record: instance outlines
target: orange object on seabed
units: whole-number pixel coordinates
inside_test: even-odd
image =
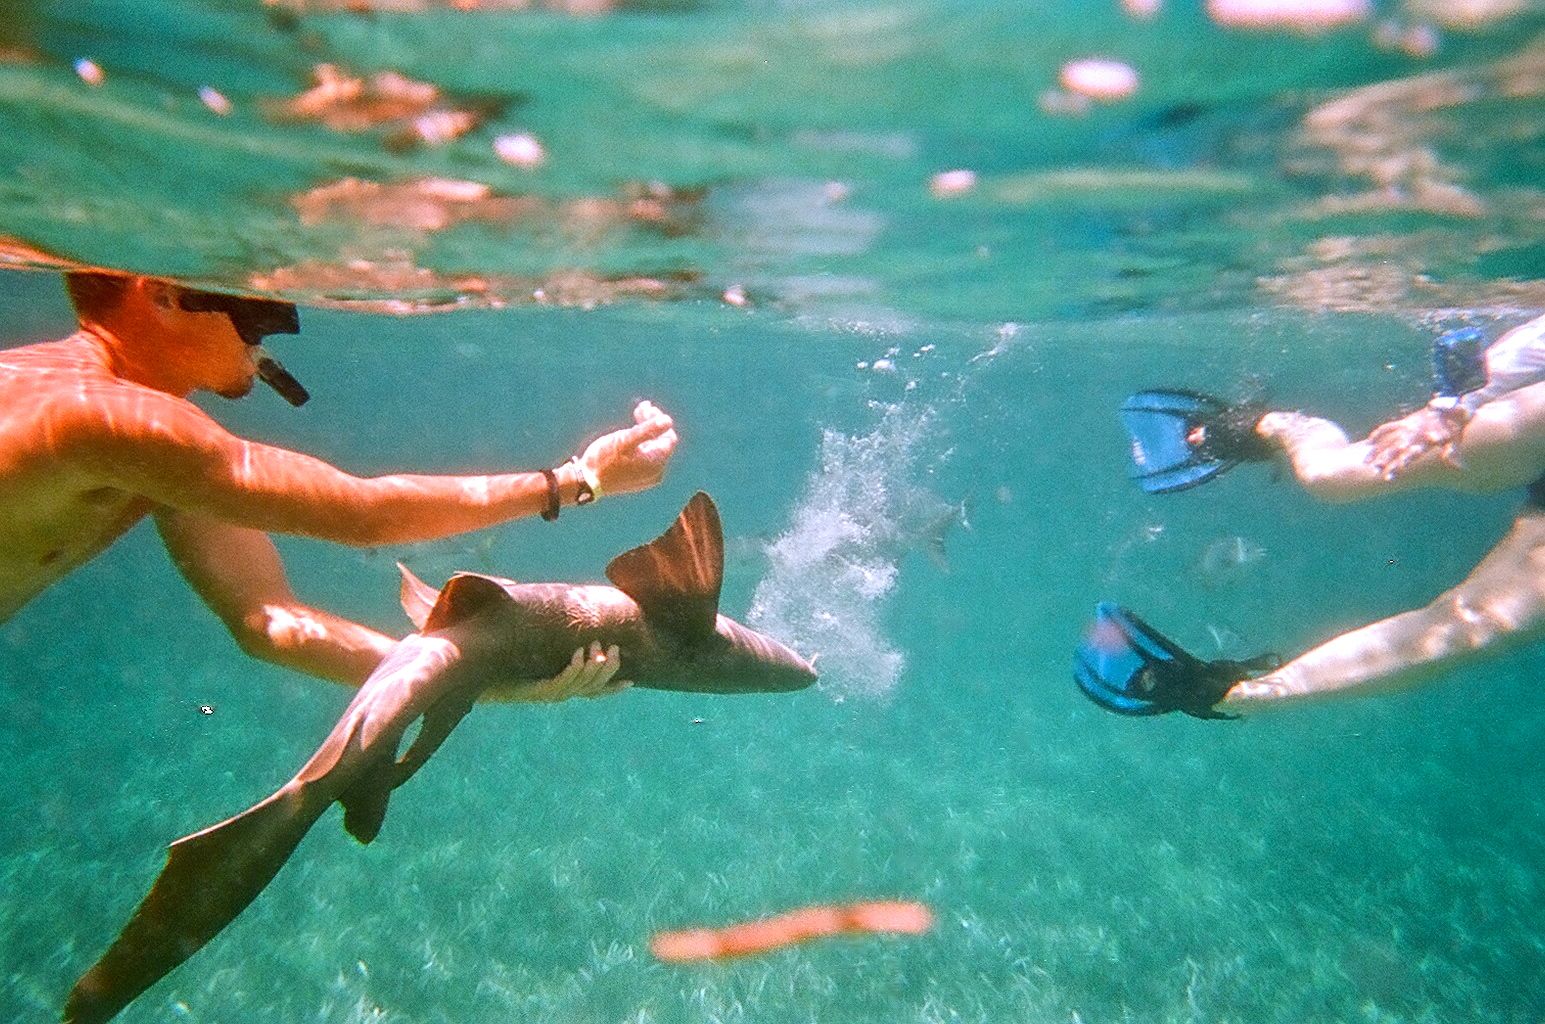
[[[919,902],[879,901],[803,908],[770,918],[713,929],[698,929],[658,933],[650,940],[651,951],[661,961],[682,962],[754,955],[812,939],[844,934],[921,934],[932,928],[933,916],[929,908]]]

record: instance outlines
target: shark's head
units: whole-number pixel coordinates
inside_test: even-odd
[[[638,604],[646,620],[655,626],[672,653],[673,672],[682,682],[709,681],[748,692],[797,690],[809,686],[818,678],[812,664],[782,644],[718,614],[724,559],[723,533],[716,507],[708,494],[700,492],[690,500],[670,529],[656,540],[617,556],[606,568],[609,580]]]
[[[812,685],[818,678],[813,663],[781,643],[721,615],[716,618],[715,637],[719,642],[704,645],[705,649],[688,660],[695,672],[700,669],[706,679],[745,681],[747,691],[796,691]]]

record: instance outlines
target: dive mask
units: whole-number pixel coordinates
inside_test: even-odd
[[[179,290],[178,306],[186,312],[216,312],[226,314],[241,339],[256,350],[258,376],[293,406],[300,406],[309,399],[309,393],[279,362],[266,352],[261,343],[264,337],[271,334],[298,334],[300,328],[298,311],[294,303],[193,290]]]

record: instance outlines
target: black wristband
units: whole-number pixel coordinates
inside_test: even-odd
[[[558,519],[560,510],[560,493],[558,479],[555,471],[551,469],[542,469],[542,473],[545,479],[547,488],[547,503],[540,514],[542,519],[550,522]]]

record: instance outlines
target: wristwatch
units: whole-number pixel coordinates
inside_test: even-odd
[[[579,479],[575,501],[577,505],[583,505],[591,503],[599,498],[601,491],[598,475],[578,456],[573,456],[570,461],[575,464],[579,472]]]

